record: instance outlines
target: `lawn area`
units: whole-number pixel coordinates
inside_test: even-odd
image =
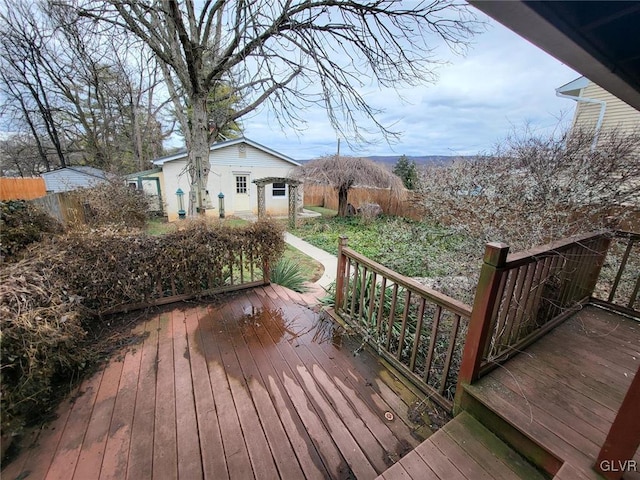
[[[364,221],[357,217],[340,218],[336,217],[322,217],[307,220],[291,233],[333,254],[337,254],[338,239],[342,235],[347,236],[349,246],[360,253],[404,275],[414,277],[431,277],[457,275],[464,275],[476,270],[483,251],[482,246],[475,241],[454,230],[397,217],[384,216],[372,221]]]
[[[324,272],[324,267],[317,261],[288,244],[287,245],[282,259],[288,259],[296,263],[306,281],[310,282],[314,282],[320,278]]]
[[[145,228],[145,232],[150,235],[161,235],[175,231],[180,222],[186,220],[180,220],[176,222],[168,222],[163,219],[154,218],[148,221]],[[240,218],[229,217],[231,218],[219,219],[211,219],[214,221],[221,221],[226,225],[234,227],[247,225],[248,221]]]
[[[334,210],[322,207],[317,206],[313,206],[311,207],[305,207],[305,209],[319,213],[324,217],[333,217],[337,215],[337,210]]]

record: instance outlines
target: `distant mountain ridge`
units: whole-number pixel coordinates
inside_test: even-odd
[[[454,160],[462,157],[458,155],[447,156],[441,155],[434,155],[412,156],[407,155],[407,157],[410,161],[414,161],[418,166],[437,165],[444,165],[451,164]],[[394,166],[402,155],[377,155],[373,156],[367,156],[365,157],[377,163],[380,163],[385,165]],[[301,163],[306,163],[312,159],[300,160]]]
[[[413,161],[418,165],[431,165],[435,164],[439,165],[443,165],[452,163],[456,159],[461,157],[459,156],[426,155],[422,156],[410,156],[406,156],[409,161]],[[394,166],[402,155],[390,155],[388,156],[368,156],[368,158],[375,162]]]

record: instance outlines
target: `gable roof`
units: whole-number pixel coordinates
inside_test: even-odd
[[[579,96],[581,90],[589,84],[589,81],[586,77],[582,76],[560,87],[556,88],[556,92],[564,95]]]
[[[245,137],[240,137],[238,138],[215,143],[210,146],[210,152],[211,152],[242,143],[246,144],[280,159],[295,166],[299,166],[300,164],[291,158],[276,151],[260,144]],[[168,162],[179,160],[186,158],[188,152],[186,149],[182,149],[174,154],[156,159],[152,162],[154,165],[161,166]]]
[[[64,176],[68,174],[74,174],[79,173],[79,174],[97,178],[98,179],[104,180],[107,178],[107,174],[102,170],[93,167],[87,166],[68,166],[59,169],[41,173],[40,175],[43,177],[52,176]]]

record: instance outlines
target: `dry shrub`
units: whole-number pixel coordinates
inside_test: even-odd
[[[281,227],[274,222],[261,221],[242,227],[229,227],[217,222],[203,221],[189,221],[178,231],[161,236],[149,236],[138,233],[123,233],[117,230],[109,229],[78,231],[56,240],[56,248],[63,253],[65,261],[56,265],[56,273],[67,280],[70,289],[83,297],[86,306],[99,312],[123,305],[147,302],[161,296],[192,293],[223,286],[232,274],[237,283],[241,255],[244,267],[251,257],[259,267],[265,262],[272,263],[285,251]],[[235,270],[228,268],[233,262]]]
[[[66,290],[62,281],[51,273],[49,266],[62,258],[47,256],[24,260],[7,266],[0,271],[0,341],[2,360],[2,433],[19,431],[25,421],[41,418],[55,405],[54,400],[59,394],[56,384],[61,380],[76,376],[91,358],[90,349],[80,347],[86,334],[82,324],[82,316],[78,298]]]
[[[17,255],[28,245],[42,239],[43,234],[59,232],[62,228],[58,222],[37,207],[23,200],[13,200],[0,203],[0,257],[4,260],[17,259]]]
[[[615,208],[620,215],[617,220],[624,220],[623,215],[631,213],[630,205],[637,206],[640,199],[640,170],[638,166],[640,133],[623,134],[615,131],[601,134],[597,148],[592,148],[593,132],[581,131],[546,137],[525,131],[523,135],[516,135],[509,138],[489,156],[459,160],[449,167],[434,167],[425,172],[421,185],[424,206],[432,220],[458,228],[468,235],[486,241],[502,241],[510,244],[513,250],[522,250],[560,238],[608,227],[608,218]]]
[[[147,195],[140,191],[130,188],[122,178],[116,178],[104,183],[99,184],[91,188],[81,189],[77,191],[82,203],[88,207],[88,219],[93,226],[116,225],[139,228],[144,226],[149,216],[150,206]]]

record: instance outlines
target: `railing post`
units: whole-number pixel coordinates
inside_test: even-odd
[[[477,288],[463,353],[455,399],[456,410],[458,410],[462,397],[464,384],[469,384],[478,378],[483,353],[490,334],[490,328],[497,301],[501,301],[498,297],[500,283],[509,250],[508,245],[501,243],[487,243],[483,263]]]
[[[596,461],[594,469],[606,478],[611,480],[616,479],[621,479],[625,471],[637,471],[640,467],[633,458],[640,445],[640,416],[637,409],[640,404],[640,368],[639,368],[627,392]]]
[[[338,311],[343,304],[344,298],[345,281],[346,273],[346,257],[343,252],[343,248],[347,246],[348,237],[340,235],[338,249],[338,259],[336,279],[335,311]]]
[[[264,259],[262,267],[263,271],[263,281],[264,285],[269,285],[270,283],[270,266],[268,260]]]

